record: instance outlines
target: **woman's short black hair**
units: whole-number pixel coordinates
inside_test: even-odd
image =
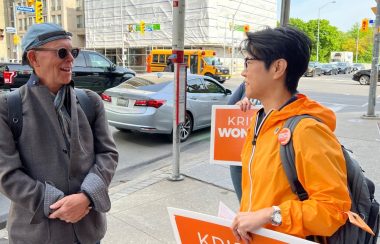
[[[287,61],[286,77],[285,83],[289,92],[293,94],[297,92],[297,88],[300,77],[306,72],[311,54],[311,41],[307,35],[300,31],[292,27],[285,27],[269,28],[255,32],[247,32],[247,38],[241,44],[241,50],[243,55],[250,56],[259,60],[262,60],[265,64],[267,70],[275,60],[284,59]]]

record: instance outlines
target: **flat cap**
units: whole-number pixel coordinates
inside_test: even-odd
[[[49,42],[61,39],[71,39],[72,34],[70,32],[66,32],[62,27],[56,24],[52,23],[43,23],[41,24],[34,24],[30,26],[28,30],[22,39],[22,44],[21,44],[23,55],[23,64],[26,63],[26,52],[31,49],[37,47],[41,46]]]

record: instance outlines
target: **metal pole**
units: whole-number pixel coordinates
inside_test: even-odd
[[[316,55],[316,61],[319,62],[319,40],[320,36],[319,38],[320,32],[320,10],[321,8],[318,9],[318,14],[317,29],[317,40]]]
[[[186,72],[180,72],[182,66],[184,62],[184,35],[185,13],[185,0],[173,0],[173,36],[172,45],[173,55],[175,55],[174,63],[175,67],[174,78],[174,95],[173,128],[173,155],[172,174],[168,178],[168,180],[175,181],[179,181],[185,179],[180,173],[179,165],[180,163],[180,138],[179,134],[181,126],[181,123],[184,119],[184,115],[185,111],[181,111],[181,106],[185,106],[185,101],[180,102],[182,96],[185,96],[185,89],[181,90],[181,86],[180,81],[187,82],[179,75],[186,75]]]
[[[358,50],[359,38],[359,27],[358,25],[357,31],[356,46],[356,53],[355,57],[356,55],[355,59],[355,63],[357,63],[358,54]]]
[[[282,0],[281,10],[280,25],[283,26],[287,26],[289,22],[290,3],[291,0]]]
[[[13,3],[13,14],[14,24],[16,31],[15,35],[18,35],[18,29],[16,15],[16,5],[14,1]],[[20,60],[19,57],[19,50],[18,45],[13,42],[13,40],[11,40],[13,44],[13,46],[16,50],[16,60]]]
[[[370,87],[369,92],[368,105],[367,114],[362,117],[365,117],[370,118],[379,117],[375,115],[376,97],[376,92],[378,77],[378,62],[379,58],[380,30],[380,1],[377,1],[377,8],[375,26],[374,40],[373,53],[372,64],[370,78]]]
[[[232,42],[231,49],[232,47],[231,52],[231,74],[233,74],[235,70],[234,59],[234,53],[235,49],[234,44],[234,39],[235,23],[235,17],[239,9],[242,2],[242,0],[240,0],[239,5],[238,5],[236,10],[233,16],[232,17],[232,35],[231,39]]]

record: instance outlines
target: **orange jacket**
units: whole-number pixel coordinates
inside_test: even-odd
[[[282,225],[276,228],[270,224],[264,227],[303,238],[309,235],[331,236],[339,227],[345,223],[347,218],[343,212],[350,210],[351,202],[347,186],[346,166],[340,144],[333,133],[336,125],[335,114],[329,109],[299,93],[296,100],[280,110],[273,110],[267,114],[259,131],[255,148],[252,143],[256,121],[256,115],[252,121],[242,152],[242,162],[243,166],[242,181],[243,194],[240,211],[244,212],[257,210],[275,205],[280,207],[282,215]],[[287,119],[293,115],[307,114],[320,118],[323,124],[313,119],[302,119],[292,135],[295,154],[297,174],[301,183],[309,195],[309,199],[301,202],[291,189],[280,161],[280,145],[278,141],[278,134]]]

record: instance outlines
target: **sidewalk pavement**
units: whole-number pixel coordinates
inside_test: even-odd
[[[183,181],[173,182],[166,179],[171,173],[172,157],[156,162],[160,167],[150,173],[128,182],[119,184],[109,189],[112,203],[112,210],[107,214],[108,220],[108,231],[101,244],[146,243],[150,244],[175,243],[174,237],[168,214],[167,207],[175,207],[207,214],[216,215],[219,201],[222,201],[233,210],[237,210],[239,205],[231,183],[228,166],[216,165],[209,164],[209,142],[203,141],[186,151],[181,153],[181,173],[185,176]],[[380,156],[380,120],[361,120],[361,113],[337,113],[337,127],[336,134],[343,145],[353,150],[355,156],[365,171],[367,176],[374,181],[377,189],[376,198],[380,200],[380,169],[376,165]],[[7,243],[5,239],[7,234],[3,229],[0,233],[0,244]]]

